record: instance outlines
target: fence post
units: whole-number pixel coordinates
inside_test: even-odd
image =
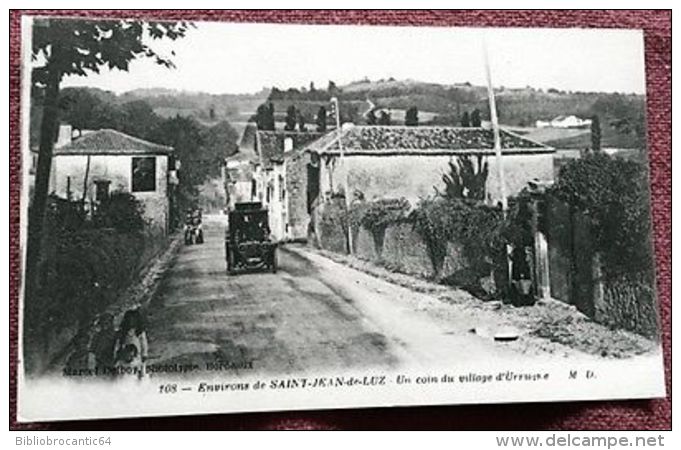
[[[594,310],[594,319],[600,322],[604,319],[603,315],[606,311],[605,304],[605,289],[603,277],[602,256],[602,252],[596,251],[592,257],[592,269],[593,291],[592,298]]]

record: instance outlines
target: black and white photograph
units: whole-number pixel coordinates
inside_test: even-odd
[[[25,16],[22,20],[22,283],[19,320],[18,422],[219,413],[373,407],[657,398],[666,396],[653,252],[646,110],[644,40],[641,30],[271,24]]]

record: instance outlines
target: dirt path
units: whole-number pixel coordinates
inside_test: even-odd
[[[205,226],[206,244],[183,247],[167,272],[149,309],[149,336],[151,363],[204,364],[218,360],[238,368],[247,368],[250,373],[289,374],[341,368],[366,369],[373,367],[394,368],[407,364],[411,367],[444,367],[463,362],[509,360],[515,363],[569,357],[589,358],[593,357],[556,344],[547,352],[547,340],[528,336],[511,343],[496,342],[491,336],[472,332],[471,328],[483,329],[476,312],[457,309],[429,294],[416,292],[332,261],[301,246],[285,246],[279,249],[279,273],[246,273],[233,276],[225,275],[223,225],[217,218],[207,218]],[[493,323],[498,328],[504,323]]]

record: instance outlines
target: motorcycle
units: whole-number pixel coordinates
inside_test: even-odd
[[[200,212],[199,214],[193,214],[189,215],[185,223],[184,234],[184,240],[186,245],[198,244],[202,244],[204,241]]]

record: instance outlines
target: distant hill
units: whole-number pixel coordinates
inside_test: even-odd
[[[487,115],[488,107],[487,89],[482,86],[474,86],[468,83],[445,85],[407,80],[388,79],[375,81],[363,80],[341,87],[340,99],[361,100],[369,98],[377,104],[389,108],[406,109],[414,105],[421,111],[432,112],[444,117],[444,121],[452,122],[455,117],[459,118],[464,112],[477,108]],[[594,106],[601,100],[613,97],[623,98],[626,103],[636,104],[635,108],[642,108],[645,101],[644,96],[590,92],[569,92],[550,89],[546,91],[530,87],[513,89],[501,87],[495,90],[500,123],[511,126],[534,126],[536,120],[553,118],[560,115],[574,115],[585,117],[605,112],[594,110]]]
[[[312,125],[320,106],[329,107],[329,99],[334,96],[340,99],[342,118],[357,123],[365,123],[364,113],[368,110],[368,100],[377,107],[391,110],[393,124],[403,124],[406,109],[415,106],[419,109],[420,124],[459,126],[464,113],[479,109],[484,120],[489,120],[487,92],[485,87],[462,83],[448,85],[410,80],[397,80],[391,78],[379,80],[362,79],[339,87],[330,81],[327,89],[315,89],[275,87],[251,94],[210,94],[203,92],[190,92],[159,88],[137,89],[117,96],[106,91],[92,90],[95,94],[110,102],[123,103],[141,99],[151,106],[156,114],[162,117],[192,117],[209,126],[222,120],[242,124],[250,120],[259,105],[265,102],[273,102],[277,122],[283,122],[288,107],[293,104],[304,116],[307,123]],[[510,127],[533,128],[537,120],[548,120],[560,115],[574,115],[583,117],[600,116],[604,136],[610,142],[631,147],[642,147],[645,142],[645,97],[640,95],[560,91],[555,89],[515,88],[496,88],[497,109],[501,124]],[[579,147],[589,142],[588,133],[576,133],[549,140],[548,143]]]
[[[269,90],[265,90],[252,94],[210,94],[202,92],[195,92],[181,91],[159,88],[150,88],[146,89],[139,89],[127,92],[119,96],[119,101],[123,102],[135,100],[142,100],[149,104],[157,114],[163,117],[188,116],[216,122],[220,120],[241,121],[248,120],[256,110],[257,106],[267,99],[269,95]]]

